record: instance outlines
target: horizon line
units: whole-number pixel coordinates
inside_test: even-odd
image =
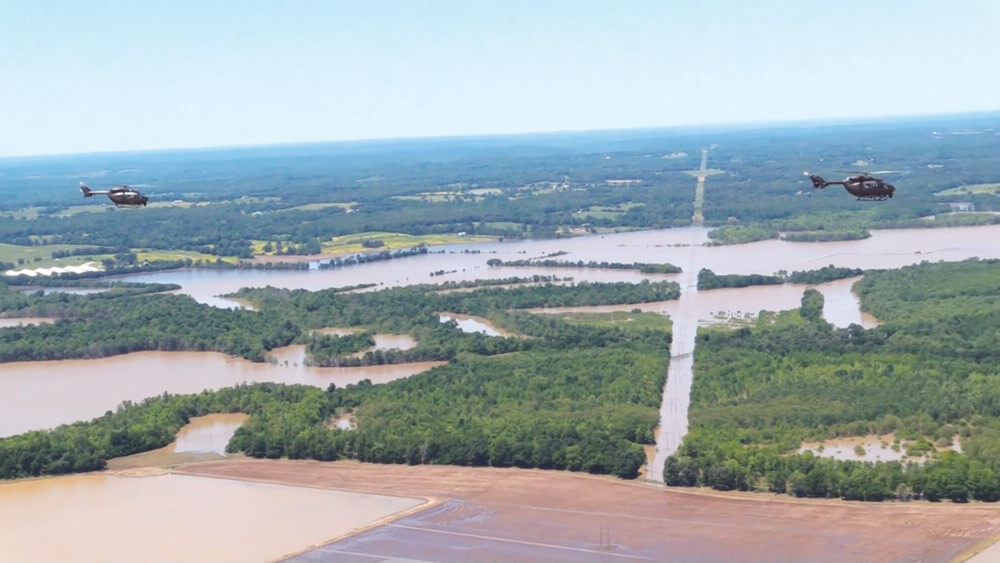
[[[39,159],[58,157],[77,157],[150,153],[171,153],[193,151],[232,150],[297,146],[410,141],[431,141],[496,139],[535,136],[539,137],[563,135],[626,132],[687,131],[729,129],[739,130],[834,125],[867,124],[941,118],[953,118],[1000,115],[1000,109],[938,113],[885,115],[877,116],[827,117],[823,118],[764,121],[741,121],[675,125],[610,128],[541,130],[505,133],[486,133],[423,135],[299,141],[280,141],[259,143],[149,148],[98,150],[77,152],[0,155],[0,160]]]

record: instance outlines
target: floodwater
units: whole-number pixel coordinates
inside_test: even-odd
[[[147,473],[153,468],[179,464],[195,461],[223,460],[229,457],[226,447],[238,428],[248,419],[249,415],[242,413],[216,413],[198,417],[192,417],[187,424],[178,431],[173,442],[161,448],[108,460],[108,469],[117,473],[138,468]],[[243,457],[242,453],[235,456]]]
[[[672,241],[644,247],[648,254],[637,262],[669,262],[682,267],[684,271],[673,278],[681,285],[681,297],[675,301],[647,304],[539,309],[535,312],[601,312],[637,309],[670,315],[673,321],[673,335],[667,381],[662,398],[654,459],[646,470],[647,478],[661,483],[665,460],[676,451],[687,431],[695,338],[698,326],[732,319],[751,318],[762,310],[777,311],[798,308],[804,290],[812,286],[824,295],[824,318],[836,326],[845,327],[853,323],[869,328],[877,326],[877,320],[861,311],[859,299],[851,289],[857,278],[812,285],[792,284],[698,291],[696,282],[699,269],[708,268],[719,274],[768,274],[817,269],[828,265],[866,269],[896,268],[925,261],[956,261],[974,257],[1000,258],[1000,245],[990,244],[1000,233],[1000,225],[981,227],[874,231],[869,239],[828,243],[794,243],[782,241],[765,241],[738,246],[706,247],[707,231],[693,228],[677,230]],[[641,248],[641,241],[622,236],[617,247],[623,256],[616,261],[629,262],[629,249]],[[650,256],[670,257],[658,260]],[[590,241],[597,247],[601,241]],[[634,237],[644,233],[629,233]]]
[[[314,289],[370,283],[385,287],[409,284],[539,275],[571,277],[578,281],[604,281],[677,280],[683,291],[680,300],[660,303],[571,309],[600,311],[638,308],[670,315],[674,319],[675,333],[670,375],[664,398],[664,416],[661,425],[658,459],[664,459],[686,431],[691,357],[697,326],[730,318],[756,315],[760,310],[786,310],[798,307],[805,285],[787,285],[696,291],[697,270],[707,267],[720,274],[810,270],[829,265],[866,268],[893,268],[928,260],[960,260],[972,257],[1000,258],[1000,225],[974,227],[874,231],[869,239],[826,243],[794,243],[774,240],[734,246],[708,246],[707,229],[697,227],[600,235],[554,240],[497,242],[447,246],[424,255],[333,269],[301,271],[235,270],[184,270],[127,276],[125,280],[181,284],[181,291],[206,303],[246,285]],[[135,401],[164,392],[186,393],[223,387],[246,381],[273,381],[310,384],[325,388],[330,382],[342,386],[366,378],[383,383],[430,368],[431,364],[350,368],[315,368],[302,366],[302,351],[276,352],[277,364],[256,364],[214,353],[146,352],[102,359],[0,364],[0,437],[99,416],[125,399]],[[547,257],[556,252],[566,253],[557,259],[568,261],[673,263],[685,269],[680,275],[645,275],[636,271],[581,268],[487,267],[486,261],[494,257],[505,261]],[[849,290],[855,280],[842,280],[814,286],[826,296],[825,317],[839,327],[853,323],[872,328],[878,321],[860,312],[857,297]]]
[[[505,337],[510,336],[510,334],[495,327],[490,322],[483,318],[475,316],[450,313],[443,313],[438,316],[441,322],[455,321],[459,329],[466,333],[481,333],[490,336],[501,336]]]
[[[7,561],[191,561],[236,562],[273,560],[325,542],[387,516],[424,504],[423,500],[172,474],[163,474],[140,477],[109,473],[98,473],[2,483],[0,487],[0,559]]]
[[[214,390],[247,382],[273,382],[307,384],[326,389],[332,382],[340,387],[367,379],[377,384],[411,376],[441,363],[423,362],[393,365],[331,368],[307,367],[300,364],[256,363],[214,352],[138,352],[103,359],[0,363],[0,437],[99,417],[125,400],[136,402],[167,392],[174,394],[196,393],[206,389]]]
[[[798,307],[805,286],[791,285],[696,291],[697,270],[707,267],[720,274],[809,270],[829,265],[866,268],[893,268],[924,261],[956,261],[972,257],[1000,258],[1000,226],[943,229],[875,231],[870,239],[830,243],[794,243],[771,241],[724,247],[707,246],[707,229],[695,228],[639,232],[544,241],[522,241],[446,247],[443,252],[384,262],[317,271],[187,270],[128,276],[127,280],[181,284],[181,291],[202,302],[233,306],[216,296],[247,286],[317,289],[375,282],[381,287],[540,274],[586,281],[677,280],[683,291],[679,301],[572,310],[627,310],[636,308],[670,314],[675,324],[654,460],[647,469],[649,478],[661,481],[664,458],[674,452],[686,432],[695,336],[699,326],[735,317],[751,316],[762,310],[786,310]],[[173,475],[135,479],[106,473],[0,484],[0,542],[6,559],[20,560],[120,560],[256,560],[280,557],[362,525],[378,516],[418,505],[418,501],[306,489]],[[275,351],[275,364],[257,364],[216,353],[145,352],[103,359],[0,364],[0,437],[98,416],[125,400],[137,401],[164,392],[187,393],[230,386],[247,380],[343,386],[366,378],[380,384],[428,369],[436,363],[350,368],[312,368],[301,365],[302,350],[291,348]],[[564,251],[561,260],[673,263],[685,269],[677,275],[646,275],[630,270],[487,267],[487,259],[519,260]],[[814,286],[826,296],[825,318],[840,327],[854,322],[870,328],[878,321],[862,314],[850,289],[855,280],[842,280]]]
[[[177,434],[174,442],[164,448],[167,453],[212,453],[224,455],[226,446],[236,431],[250,416],[243,413],[218,413],[199,417],[192,417],[187,425],[181,428]]]
[[[127,281],[173,283],[181,285],[181,292],[192,296],[200,302],[233,306],[233,302],[217,297],[245,287],[274,287],[315,290],[376,282],[381,287],[528,276],[536,274],[603,282],[675,279],[673,274],[644,274],[631,270],[607,270],[583,268],[489,267],[486,260],[495,258],[505,261],[545,258],[556,252],[567,253],[553,259],[568,261],[672,263],[684,267],[693,248],[695,259],[691,266],[697,269],[708,268],[719,274],[772,274],[781,270],[796,271],[817,269],[829,265],[865,268],[894,268],[923,261],[960,260],[971,257],[1000,257],[1000,245],[992,244],[1000,232],[1000,225],[992,226],[872,231],[870,239],[820,243],[796,243],[774,240],[731,246],[708,246],[708,229],[696,227],[599,235],[563,239],[511,241],[443,246],[427,254],[393,260],[322,270],[209,270],[189,269],[131,275],[119,278]]]

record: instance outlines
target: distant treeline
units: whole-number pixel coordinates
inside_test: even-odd
[[[67,244],[117,248],[126,240],[131,249],[184,250],[249,259],[262,242],[280,253],[317,253],[330,237],[376,231],[412,234],[461,233],[523,239],[553,238],[580,232],[597,233],[690,225],[694,211],[692,171],[704,146],[711,146],[709,164],[721,172],[707,177],[702,213],[716,243],[734,243],[786,236],[791,239],[842,237],[872,229],[994,223],[1000,218],[982,213],[947,214],[956,200],[986,212],[1000,210],[998,194],[946,191],[959,186],[997,182],[1000,156],[990,135],[931,135],[932,131],[986,130],[994,126],[995,115],[941,117],[888,123],[855,123],[813,127],[699,132],[675,130],[577,133],[572,135],[463,139],[233,149],[222,159],[218,151],[89,155],[71,161],[57,156],[9,165],[0,176],[0,242],[22,245]],[[52,177],[72,177],[85,161],[90,169],[141,170],[154,185],[145,190],[154,201],[183,200],[186,205],[149,207],[135,213],[110,208],[99,213],[64,213],[84,203],[69,189],[51,189]],[[864,205],[840,189],[813,190],[802,169],[828,174],[837,169],[858,167],[860,145],[865,157],[906,173],[893,181],[899,190],[893,201]],[[626,187],[607,183],[625,179],[639,181]]]
[[[332,258],[328,260],[319,262],[318,267],[321,269],[326,269],[359,264],[382,261],[425,254],[429,251],[426,245],[421,244],[411,248],[373,253],[356,254],[345,257]]]
[[[706,267],[699,271],[697,284],[698,290],[707,290],[723,288],[737,288],[758,285],[779,285],[784,283],[809,284],[818,284],[845,278],[859,276],[865,272],[861,269],[855,268],[837,267],[830,265],[816,270],[802,271],[796,271],[789,274],[781,273],[774,275],[751,274],[747,275],[738,274],[718,275]]]
[[[576,262],[546,259],[542,260],[526,260],[504,261],[497,259],[491,259],[486,262],[488,266],[536,267],[583,268],[629,270],[635,270],[645,273],[663,273],[667,274],[680,273],[683,269],[672,264],[666,263],[659,264],[634,262],[636,263],[599,262],[591,261],[585,262],[581,260]]]
[[[823,242],[836,241],[859,240],[869,238],[871,235],[869,231],[865,229],[852,229],[850,230],[829,230],[788,232],[780,237],[784,240],[792,242]]]

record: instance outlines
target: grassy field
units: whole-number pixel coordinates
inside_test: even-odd
[[[417,236],[399,233],[379,232],[369,232],[364,233],[334,237],[322,244],[322,253],[328,254],[355,253],[415,247],[421,244],[429,246],[448,244],[453,244],[483,242],[494,240],[494,237],[480,236],[467,236],[434,234]],[[362,240],[379,240],[383,242],[383,246],[376,248],[369,248],[362,245]]]
[[[332,208],[340,208],[346,210],[351,210],[357,206],[357,202],[342,202],[340,203],[313,203],[301,205],[285,209],[284,211],[291,211],[295,210],[306,211],[314,211]]]
[[[934,195],[941,197],[946,197],[968,195],[997,195],[1000,190],[1000,183],[985,183],[979,184],[964,185],[938,192]]]
[[[8,218],[18,220],[33,220],[38,218],[39,212],[46,208],[40,207],[27,207],[18,209],[0,211],[0,217]]]
[[[468,190],[450,191],[423,192],[413,195],[393,196],[393,199],[408,201],[416,201],[438,203],[458,201],[465,202],[481,202],[488,195],[499,195],[503,193],[500,188],[477,188]]]
[[[487,228],[504,229],[511,229],[520,230],[525,226],[521,223],[497,221],[492,222],[481,222],[476,224]]]
[[[640,329],[648,329],[670,331],[673,326],[669,317],[658,313],[617,311],[609,313],[566,313],[558,315],[568,323],[601,326],[613,326],[639,330]]]
[[[53,213],[52,216],[64,218],[83,213],[105,213],[111,208],[103,205],[78,205]]]
[[[136,255],[138,262],[175,261],[189,259],[193,262],[206,262],[215,263],[219,258],[223,263],[233,264],[237,264],[238,258],[230,256],[219,256],[201,253],[193,251],[175,250],[159,250],[155,251],[137,250]]]
[[[616,206],[591,206],[589,209],[578,212],[578,215],[594,219],[614,219],[626,213],[630,210],[635,208],[644,206],[644,203],[631,202]]]
[[[62,244],[31,246],[25,246],[0,243],[0,262],[14,263],[20,267],[30,268],[75,265],[104,258],[107,255],[90,255],[65,257],[57,260],[52,258],[52,252],[69,251],[77,248],[86,247],[86,245],[76,245]]]
[[[692,177],[697,178],[701,176],[705,176],[706,177],[710,176],[724,173],[724,171],[719,169],[707,169],[703,171],[699,170],[692,170],[684,171],[684,173]]]

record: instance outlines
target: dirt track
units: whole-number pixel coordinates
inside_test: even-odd
[[[177,469],[182,473],[433,499],[438,501],[427,509],[297,556],[301,560],[376,560],[395,557],[422,560],[632,560],[685,561],[779,560],[812,561],[944,561],[965,556],[989,544],[1000,532],[1000,506],[983,504],[956,505],[921,502],[868,504],[834,501],[798,500],[768,495],[723,495],[695,493],[603,477],[552,471],[436,466],[407,466],[297,461],[241,460],[188,464]]]

